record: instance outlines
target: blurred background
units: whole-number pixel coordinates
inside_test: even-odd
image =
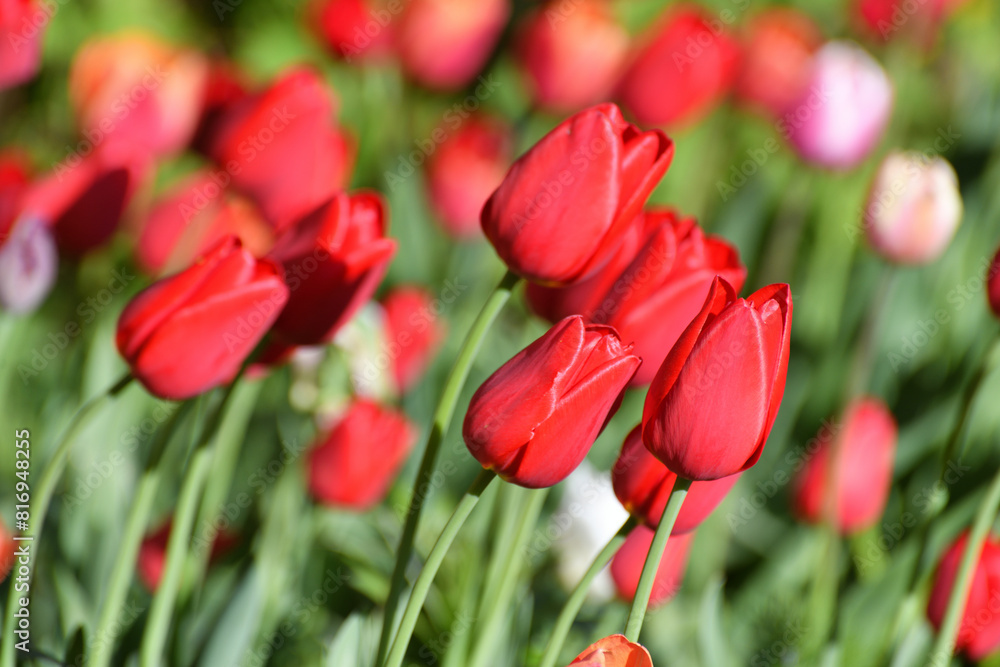
[[[789,282],[796,303],[785,401],[763,455],[697,533],[681,589],[647,619],[643,640],[657,665],[922,665],[933,635],[910,574],[930,571],[944,547],[969,523],[998,463],[1000,377],[991,372],[997,329],[983,290],[1000,234],[1000,6],[991,0],[815,1],[720,0],[679,5],[661,0],[531,2],[420,0],[373,2],[111,0],[0,1],[0,27],[24,42],[19,58],[40,42],[37,63],[6,62],[0,102],[0,227],[11,244],[25,189],[38,217],[73,216],[72,207],[120,210],[107,241],[74,253],[73,239],[57,234],[58,260],[27,244],[28,263],[50,261],[50,283],[38,287],[22,264],[4,273],[0,366],[3,430],[31,429],[34,470],[42,470],[53,441],[83,400],[105,389],[127,370],[114,348],[115,322],[126,302],[155,276],[177,269],[202,241],[169,231],[204,213],[189,179],[226,172],[226,155],[263,172],[232,187],[257,212],[233,211],[235,227],[266,249],[274,217],[259,183],[321,181],[382,192],[389,206],[389,233],[401,246],[378,293],[332,345],[311,351],[238,390],[221,436],[241,443],[230,476],[207,483],[223,518],[194,525],[206,545],[225,535],[229,541],[205,576],[185,579],[168,643],[171,665],[366,665],[355,656],[371,651],[418,459],[411,456],[385,503],[363,513],[324,506],[308,496],[304,453],[357,390],[399,404],[424,437],[443,381],[464,335],[504,268],[478,228],[476,213],[512,161],[568,115],[595,102],[616,101],[643,128],[662,126],[675,143],[675,158],[649,203],[673,207],[736,246],[748,273],[745,294],[771,282]],[[33,646],[72,663],[82,635],[92,635],[149,442],[177,407],[131,386],[79,435],[47,520],[32,591]],[[861,392],[884,399],[900,426],[891,493],[879,524],[832,547],[823,531],[795,519],[790,484],[823,429],[835,429],[848,397]],[[953,166],[964,211],[953,239],[930,261],[897,264],[867,241],[874,178],[884,156],[902,149]],[[565,483],[548,496],[501,624],[494,626],[489,666],[535,665],[566,594],[560,570],[587,541],[565,544],[576,523],[605,522],[604,540],[623,520],[588,498],[582,516],[565,518]],[[487,495],[438,575],[407,664],[461,666],[483,632],[479,596],[489,565],[511,537],[496,528],[502,509],[528,502],[522,489]],[[311,78],[288,94],[293,115],[325,117],[282,156],[231,138],[248,116],[230,111],[251,93],[284,105],[275,83],[304,70]],[[386,296],[407,285],[422,288],[418,315],[440,331],[426,353],[428,370],[409,383],[392,382],[386,370],[399,358],[386,331]],[[520,289],[491,331],[459,403],[458,421],[476,387],[503,362],[547,328],[526,306]],[[452,425],[417,546],[424,554],[478,470]],[[135,101],[122,122],[149,122],[147,97],[157,99],[161,142],[140,158],[108,154],[137,148],[135,136],[88,149],[89,112]],[[596,589],[566,644],[564,664],[595,639],[622,629],[628,606]],[[152,599],[148,571],[134,581],[115,632],[115,664],[133,664]],[[641,418],[643,390],[632,390],[588,457],[594,469],[608,472],[626,434]],[[106,167],[85,187],[59,177],[60,166],[97,154],[131,174],[127,194],[109,194]],[[186,451],[168,448],[149,535],[169,520],[177,502]],[[965,390],[980,374],[952,482],[938,483],[942,450],[963,411]],[[834,571],[838,594],[835,616],[820,630],[810,604],[817,579]],[[0,457],[0,511],[12,517],[14,459]],[[811,69],[832,44],[850,52],[826,74]],[[807,647],[816,633],[826,637],[815,654]],[[825,104],[827,85],[845,106]],[[218,397],[209,394],[193,409],[206,410]],[[591,483],[609,495],[605,474]]]

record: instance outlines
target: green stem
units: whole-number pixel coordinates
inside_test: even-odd
[[[974,574],[984,542],[1000,506],[1000,470],[998,470],[976,515],[965,549],[961,563],[951,592],[943,621],[928,664],[942,664],[953,654],[956,638],[969,594]]]
[[[629,614],[624,634],[629,641],[637,643],[648,606],[649,598],[655,582],[655,577],[668,542],[672,530],[692,482],[678,476],[656,531],[644,565]]]
[[[596,557],[568,598],[553,628],[541,660],[539,667],[554,667],[573,623],[581,608],[593,581],[617,552],[637,523],[634,518],[630,517]]]
[[[495,657],[498,643],[503,639],[502,627],[524,562],[523,551],[537,523],[539,515],[547,495],[548,489],[530,490],[531,497],[525,503],[519,519],[518,528],[506,552],[505,563],[495,593],[487,600],[484,596],[484,606],[489,607],[483,615],[484,621],[477,632],[478,636],[471,659],[467,664],[473,667],[487,667],[487,662]]]
[[[948,469],[949,462],[956,459],[960,460],[963,452],[958,446],[962,441],[961,436],[965,429],[965,426],[972,411],[975,395],[980,387],[984,378],[988,375],[990,368],[989,362],[1000,345],[1000,338],[989,347],[985,356],[978,365],[977,370],[963,392],[961,399],[961,410],[959,418],[950,435],[942,454],[941,467],[939,474],[939,482],[943,484],[945,475]]]
[[[414,629],[421,610],[435,576],[447,552],[465,521],[473,510],[483,492],[496,477],[494,472],[484,469],[472,483],[439,536],[427,558],[426,562],[414,585],[412,593],[404,610],[399,628],[383,667],[401,667]]]
[[[61,437],[57,442],[53,456],[43,471],[39,484],[34,491],[30,505],[31,529],[35,537],[40,541],[43,531],[46,514],[56,487],[64,470],[68,456],[77,436],[92,416],[110,399],[114,397],[133,380],[131,374],[127,374],[107,391],[88,400],[75,414]],[[10,585],[8,603],[5,610],[3,634],[4,641],[0,643],[0,667],[14,667],[15,659],[14,634],[16,622],[14,615],[15,609],[19,607],[19,597],[29,597],[28,593],[17,591],[15,586]],[[27,584],[29,588],[38,552],[38,542],[32,547],[33,555],[28,564]]]
[[[400,541],[387,599],[377,657],[375,665],[381,665],[395,631],[395,619],[405,584],[406,570],[413,553],[415,537],[424,503],[426,494],[419,492],[422,480],[430,480],[436,467],[438,452],[454,413],[459,396],[467,378],[474,360],[491,325],[509,298],[519,279],[516,275],[508,271],[485,303],[468,333],[444,386],[434,417],[427,444],[420,463]]]
[[[188,472],[183,482],[167,548],[164,571],[154,598],[141,645],[140,667],[159,667],[163,662],[163,652],[170,626],[170,622],[183,571],[185,553],[188,549],[198,503],[210,466],[212,453],[210,448],[200,448],[195,453]]]
[[[111,657],[116,634],[113,629],[123,607],[130,583],[133,577],[137,557],[160,480],[159,462],[174,430],[193,405],[193,401],[187,401],[178,408],[164,428],[158,432],[143,474],[140,480],[129,511],[122,540],[112,572],[87,661],[89,667],[107,667]]]

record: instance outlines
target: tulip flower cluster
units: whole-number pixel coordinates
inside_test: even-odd
[[[91,666],[201,664],[522,667],[650,667],[676,663],[946,665],[954,657],[993,665],[1000,653],[1000,483],[989,404],[1000,347],[1000,232],[989,222],[998,208],[993,22],[986,6],[954,0],[857,0],[816,9],[804,3],[614,2],[607,0],[313,0],[272,6],[221,0],[201,8],[152,0],[134,8],[29,0],[0,0],[0,340],[6,414],[18,430],[17,456],[0,461],[0,667],[22,659]]]

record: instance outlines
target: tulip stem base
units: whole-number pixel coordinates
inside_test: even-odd
[[[401,667],[420,613],[438,569],[462,526],[475,507],[484,491],[496,478],[496,473],[484,469],[472,483],[448,521],[428,555],[426,562],[416,581],[400,622],[400,626],[383,667]]]
[[[656,575],[671,533],[691,484],[690,480],[678,477],[657,528],[640,577],[629,614],[624,634],[629,641],[638,642]]]
[[[929,665],[945,664],[953,653],[957,635],[984,542],[1000,507],[1000,470],[998,470],[993,479],[984,499],[977,512],[948,601],[944,618],[933,649],[929,657]]]
[[[573,623],[582,607],[587,594],[593,581],[609,562],[625,541],[628,535],[638,523],[631,516],[597,555],[567,600],[554,626],[538,667],[554,667]]]
[[[395,620],[406,581],[406,571],[413,553],[415,538],[426,495],[420,491],[423,480],[430,480],[434,473],[441,444],[451,421],[460,395],[475,358],[492,324],[510,297],[520,277],[508,271],[483,306],[467,335],[443,388],[415,481],[401,537],[394,568],[391,578],[376,661],[375,665],[381,665],[395,632]]]
[[[105,403],[123,390],[133,379],[132,374],[128,374],[103,393],[90,399],[75,413],[65,431],[57,442],[52,457],[44,468],[38,485],[33,490],[30,511],[33,534],[41,539],[46,514],[57,485],[64,469],[71,449],[79,433],[89,420]],[[15,643],[12,639],[16,628],[15,609],[19,609],[18,598],[28,595],[17,591],[17,587],[10,584],[8,602],[4,612],[3,636],[6,640],[0,643],[0,664],[4,667],[15,667]],[[25,578],[30,582],[35,569],[35,559],[31,558],[27,566],[28,572]]]

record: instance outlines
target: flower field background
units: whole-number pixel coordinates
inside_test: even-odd
[[[994,532],[1000,493],[1000,345],[1000,5],[990,0],[766,2],[762,0],[525,2],[446,0],[332,1],[0,0],[0,416],[6,443],[0,456],[0,664],[261,666],[266,665],[499,667],[589,665],[1000,665],[1000,532]],[[559,614],[596,555],[631,515],[655,529],[672,490],[680,499],[692,479],[643,620],[632,604],[654,530],[638,528],[609,569],[597,577],[560,641]],[[413,586],[459,502],[475,504],[414,611],[412,637],[382,638],[386,601]],[[18,630],[18,534],[30,536],[30,654]],[[951,595],[968,541],[986,542],[959,608]],[[587,658],[587,646],[623,632],[649,653],[616,639]],[[404,534],[414,497],[423,505],[414,539]],[[729,322],[735,310],[756,322],[753,337]],[[429,438],[441,447],[433,467],[420,469]],[[501,476],[467,501],[487,468]],[[26,529],[16,526],[20,504],[32,505]],[[730,349],[704,342],[721,329]]]

